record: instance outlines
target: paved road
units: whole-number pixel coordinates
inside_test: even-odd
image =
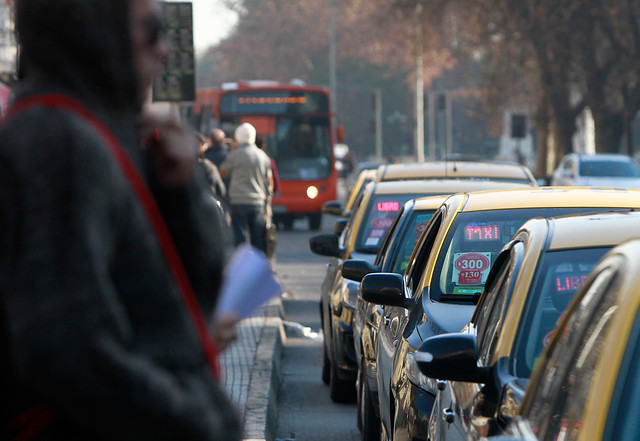
[[[309,251],[308,238],[321,232],[308,232],[306,222],[297,221],[292,232],[279,231],[276,269],[287,293],[284,302],[287,336],[283,353],[282,375],[283,379],[278,402],[279,416],[276,438],[283,440],[318,441],[331,441],[336,440],[355,441],[361,438],[356,425],[356,405],[335,404],[330,400],[328,387],[321,382],[322,342],[321,326],[319,315],[320,288],[326,268],[327,259],[313,254]],[[330,232],[335,218],[324,216],[322,232]]]

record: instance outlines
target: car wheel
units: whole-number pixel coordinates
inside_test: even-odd
[[[362,431],[362,423],[361,412],[359,411],[361,403],[362,393],[362,369],[359,369],[357,374],[356,387],[357,388],[356,397],[357,398],[356,405],[358,410],[357,415],[357,426],[360,431]],[[362,368],[362,362],[361,365]]]
[[[375,413],[374,405],[369,388],[366,374],[361,374],[361,379],[359,387],[360,397],[359,396],[358,416],[361,421],[361,437],[362,441],[376,441],[380,439],[381,434],[380,425],[380,421],[378,417]],[[361,372],[364,372],[364,360],[361,366]]]
[[[330,377],[329,381],[330,393],[330,397],[333,402],[340,403],[352,403],[356,401],[355,399],[356,391],[352,381],[346,381],[339,378],[337,368],[333,362],[330,362]]]
[[[321,377],[322,381],[325,385],[329,385],[330,375],[330,361],[328,357],[328,353],[327,349],[328,339],[329,334],[325,328],[324,315],[323,304],[322,299],[319,303],[319,309],[320,321],[322,325],[323,341],[323,353],[322,372]]]
[[[322,375],[322,382],[327,385],[329,385],[330,381],[330,361],[327,355],[327,350],[325,345],[323,343],[323,354]]]

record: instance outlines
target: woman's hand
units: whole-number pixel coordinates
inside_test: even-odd
[[[220,352],[225,351],[230,344],[238,339],[237,329],[237,325],[241,319],[234,313],[230,313],[222,316],[216,316],[213,331],[213,336]]]
[[[167,185],[177,185],[185,183],[192,175],[199,155],[199,146],[198,139],[193,132],[181,125],[177,118],[168,114],[146,111],[140,120],[143,139],[148,147],[152,150],[155,161],[157,175],[162,182]]]

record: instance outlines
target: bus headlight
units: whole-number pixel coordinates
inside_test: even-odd
[[[309,199],[314,199],[319,195],[319,191],[318,188],[312,185],[308,187],[306,193]]]

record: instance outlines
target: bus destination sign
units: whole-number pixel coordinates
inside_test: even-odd
[[[313,92],[281,90],[277,91],[228,92],[221,97],[221,114],[227,115],[234,114],[281,114],[294,113],[317,114],[326,114],[329,112],[328,101],[328,95],[321,93]]]

